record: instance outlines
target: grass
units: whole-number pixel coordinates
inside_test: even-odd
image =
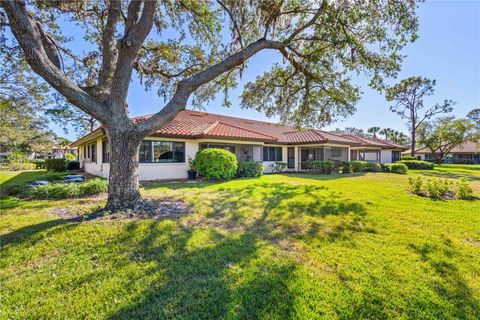
[[[407,175],[377,173],[327,176],[304,174],[270,175],[215,184],[203,183],[149,184],[143,190],[144,197],[182,199],[195,207],[195,211],[181,217],[160,220],[76,222],[53,215],[50,210],[59,207],[81,208],[87,211],[104,203],[100,198],[48,201],[22,201],[10,209],[3,209],[0,218],[0,318],[99,319],[173,318],[192,319],[287,319],[385,319],[480,319],[480,201],[441,201],[416,196],[406,192],[408,177],[414,175],[437,175],[453,179],[465,175],[480,196],[480,171],[478,166],[443,166],[430,172],[413,170]],[[15,183],[15,177],[11,176],[6,183]]]

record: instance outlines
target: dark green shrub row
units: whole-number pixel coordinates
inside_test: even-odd
[[[408,169],[417,170],[433,170],[434,168],[434,164],[426,161],[416,160],[401,160],[396,162],[397,163],[401,163],[406,165]]]
[[[261,163],[250,161],[239,161],[241,162],[238,162],[237,174],[236,172],[237,177],[258,177],[262,175],[263,171],[263,166]]]
[[[378,172],[382,171],[381,165],[377,163],[368,162],[367,164],[366,171],[369,172]]]
[[[388,172],[402,174],[406,174],[408,170],[408,168],[405,164],[396,162],[397,163],[388,163],[383,165],[383,168],[385,172]]]
[[[234,154],[229,151],[222,149],[212,148],[209,148],[198,151],[193,164],[197,171],[199,175],[208,179],[230,179],[234,177],[237,171],[238,163],[236,158]]]
[[[98,178],[94,178],[85,182],[79,183],[53,183],[46,185],[34,187],[27,192],[27,195],[33,198],[42,199],[57,199],[72,198],[96,194],[108,191],[108,182],[104,179]]]
[[[407,161],[410,160],[416,160],[418,159],[414,156],[406,155],[402,156],[401,155],[400,161],[407,160]]]
[[[331,161],[330,161],[309,160],[302,163],[302,167],[303,169],[311,172],[325,174],[331,174],[335,167],[335,163]]]
[[[35,159],[31,161],[31,163],[35,164],[37,170],[38,169],[45,169],[46,167],[45,160],[43,159]]]
[[[66,171],[68,167],[68,161],[65,159],[59,159],[54,158],[50,159],[45,159],[45,165],[46,169],[50,171],[54,171],[59,172]]]
[[[350,173],[363,172],[367,170],[368,163],[364,161],[359,161],[353,160],[355,161],[343,162],[344,170],[346,173]]]

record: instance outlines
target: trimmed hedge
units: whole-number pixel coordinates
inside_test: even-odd
[[[62,172],[67,170],[68,166],[68,161],[65,159],[57,159],[53,158],[51,159],[45,159],[45,166],[47,170],[51,171]]]
[[[99,178],[94,178],[85,182],[79,183],[51,183],[47,185],[38,186],[28,190],[27,195],[33,198],[42,199],[56,199],[73,198],[77,197],[97,194],[109,191],[108,190],[108,183],[105,179]]]
[[[407,160],[418,160],[415,156],[405,155],[406,156],[401,156],[400,161]]]
[[[416,160],[401,160],[396,162],[397,163],[401,163],[406,165],[408,169],[423,170],[433,170],[434,168],[434,164],[426,161]]]
[[[334,169],[335,167],[335,163],[331,161],[330,161],[309,160],[302,163],[302,167],[308,171],[316,173],[326,174],[330,174]]]
[[[44,169],[46,168],[45,164],[45,160],[43,159],[35,159],[31,161],[31,163],[35,164],[37,170],[38,169]]]
[[[237,177],[258,177],[262,175],[263,173],[263,166],[261,163],[250,161],[240,161],[239,163],[238,161],[237,174],[236,172]]]
[[[388,163],[383,165],[384,171],[387,172],[402,174],[406,174],[408,170],[408,168],[405,164],[396,162],[397,163]]]
[[[223,149],[211,148],[207,148],[197,152],[195,159],[193,162],[194,167],[197,169],[199,175],[204,177],[208,179],[230,179],[234,177],[237,171],[238,163],[236,158],[234,154],[229,151]]]
[[[350,173],[363,172],[367,170],[368,164],[367,162],[363,161],[359,161],[353,160],[355,161],[344,162],[344,165],[345,171]]]
[[[377,163],[374,163],[368,162],[366,167],[366,171],[371,172],[379,172],[383,169],[381,169],[381,165]]]

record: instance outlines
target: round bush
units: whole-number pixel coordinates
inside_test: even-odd
[[[381,171],[381,167],[380,164],[376,163],[369,163],[371,162],[367,163],[366,167],[366,171],[373,172],[377,172]]]
[[[193,163],[198,172],[199,175],[204,177],[208,179],[224,179],[228,180],[234,177],[237,171],[238,163],[236,158],[234,154],[229,151],[221,149],[213,148],[207,148],[197,152],[195,159]]]
[[[345,162],[343,164],[346,172],[354,173],[359,172],[363,172],[367,170],[368,163],[364,161],[360,161],[354,160],[353,161]]]
[[[54,158],[50,159],[46,159],[45,162],[45,166],[47,170],[52,171],[61,172],[66,171],[68,166],[68,161],[65,159],[61,159]]]
[[[255,162],[251,161],[240,161],[242,162],[238,162],[237,175],[239,177],[258,177],[262,175],[263,171],[263,165],[260,163]]]
[[[406,155],[402,156],[401,156],[400,160],[416,160],[418,159],[414,156]]]
[[[397,163],[401,163],[406,165],[408,169],[423,170],[433,170],[434,168],[434,164],[426,161],[416,160],[401,160],[396,162]]]
[[[384,164],[384,170],[387,172],[403,174],[406,174],[408,170],[407,166],[405,164],[396,162],[397,163],[390,163]]]

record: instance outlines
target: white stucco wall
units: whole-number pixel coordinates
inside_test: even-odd
[[[390,149],[382,149],[381,152],[381,163],[383,164],[387,163],[391,163],[392,161],[392,150]]]

